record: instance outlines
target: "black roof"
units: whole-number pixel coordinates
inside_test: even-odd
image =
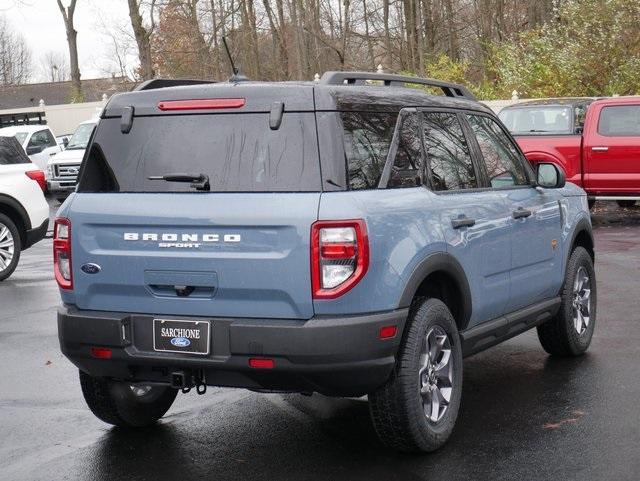
[[[425,79],[425,81],[442,83],[444,89],[459,89],[452,96],[432,94],[423,89],[401,86],[407,77],[393,76],[402,80],[382,84],[314,82],[258,82],[246,81],[234,83],[227,82],[173,86],[147,89],[114,95],[109,102],[103,114],[108,117],[121,116],[124,108],[134,106],[134,116],[161,114],[157,104],[164,101],[221,98],[245,98],[244,112],[269,112],[275,102],[283,102],[285,111],[331,111],[340,110],[397,111],[405,107],[430,107],[468,109],[492,113],[491,109],[477,102],[463,86]],[[238,109],[224,109],[219,112],[236,112]]]
[[[587,104],[599,99],[598,97],[566,97],[562,98],[534,99],[520,102],[503,108],[502,110],[535,106],[573,106]]]

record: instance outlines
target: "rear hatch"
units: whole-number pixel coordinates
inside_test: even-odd
[[[313,315],[310,273],[310,229],[317,216],[321,185],[311,87],[292,87],[297,103],[279,119],[277,102],[288,103],[287,89],[249,86],[214,86],[125,94],[107,109],[98,126],[81,173],[78,191],[64,212],[72,227],[73,290],[67,294],[80,309],[200,316],[307,319]],[[204,177],[198,183],[149,179],[178,173]],[[133,104],[131,121],[127,117],[127,101]]]

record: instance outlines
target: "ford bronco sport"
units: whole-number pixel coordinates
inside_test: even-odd
[[[536,326],[543,349],[556,356],[577,356],[589,347],[597,317],[593,242],[585,192],[566,181],[555,165],[539,164],[535,173],[499,119],[461,86],[432,80],[382,74],[330,72],[314,83],[212,83],[149,81],[130,93],[115,95],[104,109],[83,162],[78,188],[59,209],[54,236],[54,267],[63,302],[57,315],[61,350],[80,370],[80,383],[88,406],[99,419],[118,426],[146,426],[164,415],[180,390],[204,392],[207,386],[241,387],[259,391],[317,392],[332,396],[368,396],[374,426],[384,444],[406,451],[432,451],[447,441],[458,415],[463,381],[462,359]],[[428,94],[424,87],[441,90],[443,95]]]

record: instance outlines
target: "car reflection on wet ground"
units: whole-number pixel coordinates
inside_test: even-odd
[[[210,388],[205,395],[180,395],[166,417],[156,426],[135,432],[110,427],[95,419],[83,402],[75,368],[58,352],[55,316],[58,294],[50,269],[51,239],[47,239],[26,252],[14,276],[0,285],[0,412],[0,479],[5,480],[134,480],[268,479],[425,480],[432,479],[465,480],[637,479],[640,474],[640,315],[639,311],[640,227],[605,227],[596,229],[596,264],[599,290],[597,330],[589,354],[577,359],[559,360],[548,358],[532,331],[465,361],[463,402],[456,430],[446,447],[430,455],[398,454],[379,445],[370,423],[366,399],[332,399],[319,396],[260,394],[239,390]]]

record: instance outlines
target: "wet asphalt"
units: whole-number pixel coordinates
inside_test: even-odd
[[[181,393],[165,418],[157,426],[134,432],[110,427],[93,417],[83,401],[75,368],[59,353],[55,317],[58,295],[50,265],[51,239],[47,239],[25,252],[16,273],[0,287],[0,480],[313,480],[640,480],[640,227],[603,227],[596,230],[599,302],[596,332],[589,353],[577,359],[559,360],[548,358],[531,331],[490,350],[465,360],[462,408],[454,434],[445,448],[428,455],[398,454],[379,445],[369,421],[366,400],[251,393],[247,390],[209,389],[205,396]]]

